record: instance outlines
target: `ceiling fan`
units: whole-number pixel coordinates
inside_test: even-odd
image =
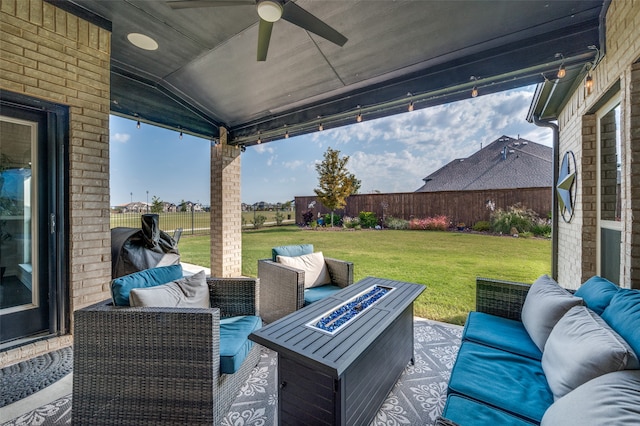
[[[309,31],[342,47],[347,42],[347,38],[324,22],[290,0],[180,0],[178,1],[168,1],[167,4],[174,9],[200,8],[205,7],[238,6],[254,5],[260,18],[257,52],[257,61],[266,61],[273,25],[278,20],[283,19],[305,30]]]

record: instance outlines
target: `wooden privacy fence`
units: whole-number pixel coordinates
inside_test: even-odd
[[[505,210],[509,207],[518,203],[534,211],[542,218],[547,218],[551,211],[552,197],[552,188],[531,188],[488,190],[396,193],[376,194],[359,194],[348,197],[346,208],[335,211],[341,216],[357,217],[360,212],[365,211],[374,212],[381,221],[383,217],[392,217],[405,219],[433,217],[443,215],[447,216],[453,225],[462,222],[470,226],[481,220],[489,221],[491,212],[490,205]],[[296,223],[303,223],[303,213],[312,210],[315,220],[319,213],[323,215],[331,212],[319,202],[315,196],[295,197]],[[308,207],[315,202],[312,208]]]

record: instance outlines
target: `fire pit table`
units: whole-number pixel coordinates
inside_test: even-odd
[[[425,285],[368,277],[329,297],[295,312],[252,333],[250,339],[278,353],[279,406],[278,411],[279,424],[286,425],[314,424],[321,425],[367,425],[373,419],[408,363],[413,361],[413,302],[425,289]]]

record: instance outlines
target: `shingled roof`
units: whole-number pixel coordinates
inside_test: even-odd
[[[452,161],[430,175],[424,178],[425,184],[415,192],[425,192],[473,190],[545,187],[552,187],[552,148],[520,138],[516,139],[504,135],[467,158],[457,159]]]

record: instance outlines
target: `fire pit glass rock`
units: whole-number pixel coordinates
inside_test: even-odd
[[[335,334],[345,325],[359,314],[363,312],[374,304],[380,299],[394,289],[375,285],[364,292],[354,297],[331,311],[324,314],[318,319],[312,321],[307,325],[311,327],[331,334]]]

